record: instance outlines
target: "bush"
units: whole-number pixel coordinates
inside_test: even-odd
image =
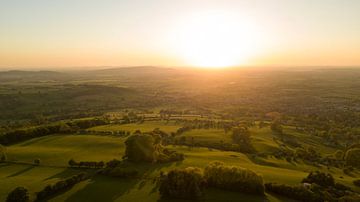
[[[190,167],[185,169],[176,169],[171,171],[165,175],[161,175],[159,180],[160,186],[159,190],[162,197],[167,198],[190,199],[197,199],[202,196],[203,192],[204,186],[201,170],[197,168]]]
[[[11,191],[7,197],[6,202],[25,202],[29,201],[29,197],[28,190],[26,188],[22,187],[18,187]]]
[[[292,186],[281,184],[268,183],[264,185],[267,191],[293,199],[302,201],[313,202],[323,202],[324,200],[317,194],[308,189],[303,186]]]
[[[263,181],[262,177],[258,175],[254,172],[250,170],[238,167],[230,166],[226,166],[221,162],[211,162],[205,169],[204,173],[204,177],[208,185],[210,186],[227,190],[240,192],[252,194],[257,194],[264,195],[264,188]]]
[[[360,168],[360,149],[358,148],[353,148],[355,149],[351,149],[346,152],[345,157],[346,165],[351,166],[358,168]]]
[[[105,164],[103,161],[96,162],[94,161],[84,161],[76,162],[76,161],[72,159],[68,161],[69,166],[72,167],[77,167],[81,168],[79,167],[92,168],[103,168]]]
[[[332,175],[327,173],[325,173],[318,171],[314,171],[316,172],[310,172],[308,176],[301,181],[304,183],[315,183],[323,187],[335,186],[335,181]]]
[[[40,165],[41,161],[40,159],[35,159],[34,161],[34,165]]]

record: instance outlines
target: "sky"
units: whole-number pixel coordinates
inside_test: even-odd
[[[204,0],[60,0],[0,0],[0,68],[41,68],[56,67],[71,68],[75,67],[124,66],[148,65],[157,66],[285,66],[360,66],[360,0]]]

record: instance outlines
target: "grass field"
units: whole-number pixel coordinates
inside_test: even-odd
[[[141,124],[136,123],[126,124],[115,124],[100,126],[94,127],[87,130],[96,131],[121,131],[121,130],[125,131],[129,131],[132,133],[136,131],[136,130],[140,130],[142,132],[150,132],[157,128],[158,128],[163,131],[169,133],[178,131],[176,130],[182,126],[178,125],[175,125],[173,121],[168,123],[159,121],[148,121],[150,122],[145,122]]]
[[[41,159],[41,164],[57,166],[67,166],[68,161],[72,158],[79,161],[108,161],[117,158],[121,158],[124,152],[124,138],[107,136],[85,135],[53,135],[34,139],[11,146],[7,148],[8,161],[32,162],[37,158]]]

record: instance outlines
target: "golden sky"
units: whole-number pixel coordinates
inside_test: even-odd
[[[53,67],[123,66],[144,65],[179,66],[200,66],[209,67],[258,65],[265,66],[317,66],[349,66],[360,65],[360,1],[356,0],[237,0],[123,0],[119,1],[113,0],[98,1],[94,0],[31,0],[27,1],[13,0],[0,0],[0,68]]]

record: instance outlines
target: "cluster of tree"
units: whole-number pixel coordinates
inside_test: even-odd
[[[93,127],[101,125],[105,125],[108,124],[108,121],[104,119],[100,118],[95,118],[93,119],[83,119],[71,121],[66,123],[68,125],[73,128],[75,128],[84,129]]]
[[[266,190],[290,198],[302,201],[312,201],[316,202],[333,201],[360,201],[360,196],[354,192],[348,187],[340,183],[336,183],[332,175],[317,171],[315,172],[311,172],[307,177],[302,180],[303,184],[302,186],[292,186],[280,184],[276,184],[270,183],[265,185]]]
[[[276,158],[281,159],[285,158],[288,162],[290,162],[295,159],[295,154],[293,150],[292,150],[287,147],[281,146],[280,148],[275,150],[275,151],[272,152],[272,155]]]
[[[316,162],[321,162],[321,154],[318,152],[312,147],[309,147],[305,149],[303,148],[297,148],[295,151],[295,157],[306,161],[315,163]]]
[[[335,181],[332,175],[328,173],[324,173],[319,171],[314,171],[316,172],[310,172],[308,176],[301,181],[304,183],[311,183],[309,184],[315,183],[323,187],[335,186]]]
[[[80,130],[79,133],[82,134],[88,134],[105,135],[121,136],[123,137],[131,135],[131,133],[132,132],[123,130],[113,131],[103,131],[87,130]]]
[[[179,128],[178,128],[175,134],[176,135],[180,135],[186,132],[191,130],[193,128],[189,126],[184,126]]]
[[[136,162],[163,162],[180,161],[184,159],[184,155],[164,148],[161,142],[161,138],[159,135],[147,134],[143,134],[138,132],[134,134],[127,138],[125,142],[126,147],[125,154],[123,158],[129,161]]]
[[[36,201],[45,201],[55,195],[59,193],[67,190],[71,188],[76,184],[84,180],[88,179],[87,175],[84,173],[79,173],[79,174],[72,176],[63,180],[59,181],[56,183],[55,184],[46,186],[44,189],[36,194]]]
[[[250,170],[238,167],[230,166],[226,166],[221,162],[212,162],[204,169],[204,178],[208,186],[233,191],[251,194],[262,195],[264,194],[264,190],[263,179],[261,176]]]
[[[182,125],[189,130],[194,129],[224,129],[225,133],[226,133],[232,129],[234,127],[239,126],[240,122],[236,121],[232,121],[212,120],[201,120],[197,119],[193,120],[183,119],[181,120],[177,120],[176,123]],[[252,125],[249,123],[243,123],[242,125],[248,126]]]
[[[76,162],[75,160],[71,159],[70,161],[69,159],[68,165],[71,167],[88,168],[103,168],[105,164],[103,161],[96,162],[94,161],[84,161]]]
[[[345,155],[345,159],[346,165],[351,166],[358,168],[360,168],[360,148],[353,148],[346,151]]]
[[[26,129],[22,129],[9,132],[4,134],[5,135],[0,136],[0,144],[7,145],[13,144],[16,143],[34,138],[48,135],[56,133],[65,133],[69,132],[68,128],[66,124],[59,124],[55,125],[52,125],[35,127]]]
[[[0,144],[7,145],[13,144],[30,139],[49,135],[57,133],[71,133],[80,129],[83,129],[99,125],[103,125],[106,124],[106,121],[102,119],[86,119],[82,120],[71,121],[64,123],[54,124],[43,126],[33,127],[25,129],[18,129],[20,130],[11,131],[0,136]]]
[[[239,148],[241,152],[246,153],[255,153],[255,150],[251,143],[251,135],[247,127],[234,127],[232,130],[232,136],[231,136],[234,143],[239,145]]]
[[[190,167],[185,169],[178,169],[172,170],[165,174],[161,173],[159,181],[160,185],[159,189],[160,195],[164,198],[190,199],[199,199],[203,195],[203,191],[205,187],[202,172],[199,168]]]
[[[18,187],[16,188],[8,194],[7,199],[6,197],[6,202],[28,202],[29,200],[29,195],[28,190],[24,187]]]
[[[143,116],[139,116],[135,113],[134,112],[130,112],[128,113],[122,117],[122,121],[119,123],[124,124],[133,123],[140,122],[140,123],[144,122],[144,118]]]
[[[293,186],[282,184],[270,183],[266,183],[265,185],[266,191],[280,195],[293,199],[301,201],[316,202],[323,202],[324,200],[317,194],[313,192],[309,189],[305,187],[300,185],[298,186]]]
[[[190,167],[185,169],[175,169],[170,171],[166,174],[161,173],[159,181],[160,185],[160,193],[162,197],[166,198],[189,199],[199,199],[203,194],[204,188],[209,187],[218,188],[226,190],[240,192],[249,194],[264,195],[264,186],[262,177],[249,170],[237,167],[227,166],[220,162],[212,162],[203,170],[199,168]]]
[[[354,185],[360,187],[360,179],[356,179],[358,180],[354,180],[353,183]]]

